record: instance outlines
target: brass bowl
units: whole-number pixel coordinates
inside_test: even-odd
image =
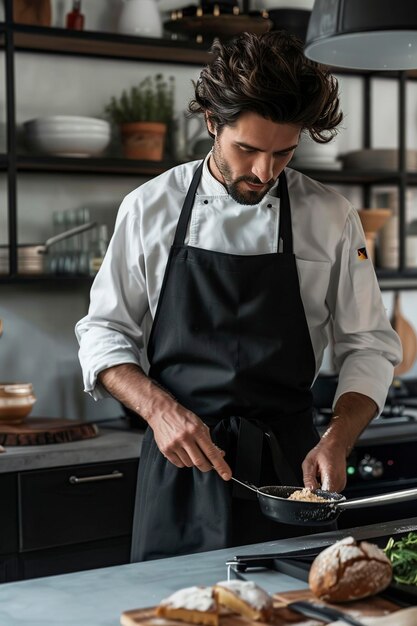
[[[9,382],[11,383],[0,383],[0,423],[13,424],[17,424],[23,422],[25,418],[29,415],[36,400],[31,383]]]

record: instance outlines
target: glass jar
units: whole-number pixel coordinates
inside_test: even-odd
[[[15,424],[23,421],[31,411],[33,406],[36,401],[36,398],[33,392],[33,387],[31,383],[22,383],[15,382],[11,383],[0,383],[0,421],[4,423],[11,423]]]

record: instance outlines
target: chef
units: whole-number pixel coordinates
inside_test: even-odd
[[[300,43],[287,33],[273,32],[258,36],[245,33],[232,42],[213,44],[214,61],[201,72],[189,110],[203,115],[215,144],[205,160],[182,164],[140,186],[123,200],[106,257],[92,287],[89,313],[76,326],[86,390],[96,399],[111,395],[144,418],[148,424],[141,451],[132,543],[132,561],[144,560],[275,539],[307,531],[275,523],[261,515],[255,495],[229,480],[232,475],[258,485],[274,484],[295,485],[341,491],[346,483],[346,458],[359,434],[383,407],[395,364],[401,360],[401,345],[387,318],[356,209],[338,193],[287,167],[304,132],[320,143],[331,140],[342,118],[336,80],[321,67],[304,57]],[[330,332],[334,340],[334,357],[340,371],[332,421],[321,441],[313,425],[311,387],[319,371]]]

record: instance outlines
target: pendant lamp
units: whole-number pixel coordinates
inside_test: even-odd
[[[417,0],[315,0],[307,32],[305,50],[305,56],[324,65],[362,70],[402,70],[417,69]]]

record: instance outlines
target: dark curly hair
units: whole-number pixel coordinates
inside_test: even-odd
[[[332,139],[343,117],[339,107],[338,82],[326,68],[304,57],[302,42],[285,31],[272,31],[259,36],[245,32],[233,40],[225,43],[215,40],[210,51],[215,55],[214,60],[203,69],[195,85],[195,97],[189,104],[189,113],[206,113],[220,133],[224,126],[232,126],[243,112],[253,112],[274,122],[300,125],[316,142],[326,143]]]

